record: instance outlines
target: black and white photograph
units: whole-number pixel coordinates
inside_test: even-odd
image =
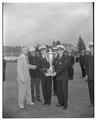
[[[94,106],[94,48],[94,2],[41,2],[2,2],[2,118],[95,118],[94,111],[95,107]]]

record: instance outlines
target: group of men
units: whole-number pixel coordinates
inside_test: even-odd
[[[58,100],[58,104],[55,106],[61,107],[59,106],[63,106],[64,109],[67,109],[68,93],[68,82],[69,78],[71,81],[73,78],[73,72],[74,58],[72,55],[72,51],[68,51],[69,54],[65,54],[65,47],[61,45],[59,45],[57,46],[52,48],[54,60],[53,58],[53,68],[55,72],[54,76],[48,76],[46,75],[48,68],[49,70],[50,65],[47,59],[48,49],[47,50],[46,46],[40,46],[39,48],[40,52],[38,55],[35,48],[31,49],[33,48],[28,49],[26,46],[22,47],[22,53],[19,57],[17,63],[17,70],[18,76],[17,74],[18,86],[18,104],[20,108],[24,108],[24,103],[26,97],[27,104],[28,104],[32,105],[36,103],[36,101],[40,102],[42,101],[40,97],[40,83],[41,81],[42,90],[44,101],[43,105],[49,105],[51,104],[52,90],[52,81],[53,79],[53,84],[54,94],[57,96]],[[35,94],[36,92],[36,96]]]
[[[73,80],[74,70],[74,57],[71,50],[68,51],[68,54],[65,53],[65,47],[62,45],[58,45],[58,46],[51,48],[53,52],[54,57],[53,62],[54,76],[47,75],[47,70],[49,69],[50,65],[47,58],[48,50],[46,47],[47,46],[40,46],[39,48],[40,52],[38,55],[35,48],[28,49],[26,46],[22,47],[22,53],[19,57],[17,61],[17,70],[18,76],[17,74],[18,86],[18,104],[20,108],[24,108],[24,103],[26,98],[27,104],[34,105],[38,100],[38,102],[42,102],[41,98],[40,97],[40,82],[41,82],[43,97],[43,105],[51,105],[52,89],[52,79],[53,81],[53,85],[54,93],[57,97],[58,101],[57,107],[63,107],[63,109],[67,109],[68,105],[68,80]],[[91,44],[90,51],[91,49],[91,53],[87,55],[86,56],[86,75],[88,79],[89,82],[88,83],[89,88],[90,98],[92,105],[94,105],[94,84],[93,79],[94,81],[93,73],[94,72],[90,70],[93,70],[93,62],[94,58],[93,57],[92,50],[93,46]],[[36,92],[36,96],[35,94]]]

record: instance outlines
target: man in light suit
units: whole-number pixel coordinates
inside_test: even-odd
[[[38,68],[34,65],[29,65],[28,62],[27,54],[28,52],[28,47],[24,46],[23,48],[22,46],[22,52],[20,56],[18,57],[17,64],[17,74],[18,88],[18,104],[20,108],[24,108],[24,102],[26,97],[27,104],[33,105],[35,103],[32,103],[31,96],[31,88],[30,81],[29,68],[34,69]]]

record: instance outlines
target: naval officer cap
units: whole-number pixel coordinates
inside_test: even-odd
[[[57,49],[60,50],[65,50],[65,47],[62,45],[57,45]]]
[[[93,46],[93,42],[90,42],[89,44],[89,48],[92,48]]]
[[[29,52],[31,52],[35,51],[35,48],[31,48],[33,47],[29,48]]]
[[[47,50],[46,46],[40,46],[39,49],[41,52],[43,50]]]

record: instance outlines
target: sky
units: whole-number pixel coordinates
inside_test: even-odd
[[[71,3],[66,3],[62,2],[64,3],[3,3],[3,41],[4,45],[11,45],[15,46],[22,45],[20,46],[27,45],[28,47],[32,47],[39,43],[39,44],[44,45],[46,44],[51,45],[54,39],[55,41],[60,40],[62,44],[63,42],[72,44],[75,46],[77,45],[78,39],[80,35],[81,35],[87,47],[88,45],[88,43],[93,41],[93,7],[91,2]]]

